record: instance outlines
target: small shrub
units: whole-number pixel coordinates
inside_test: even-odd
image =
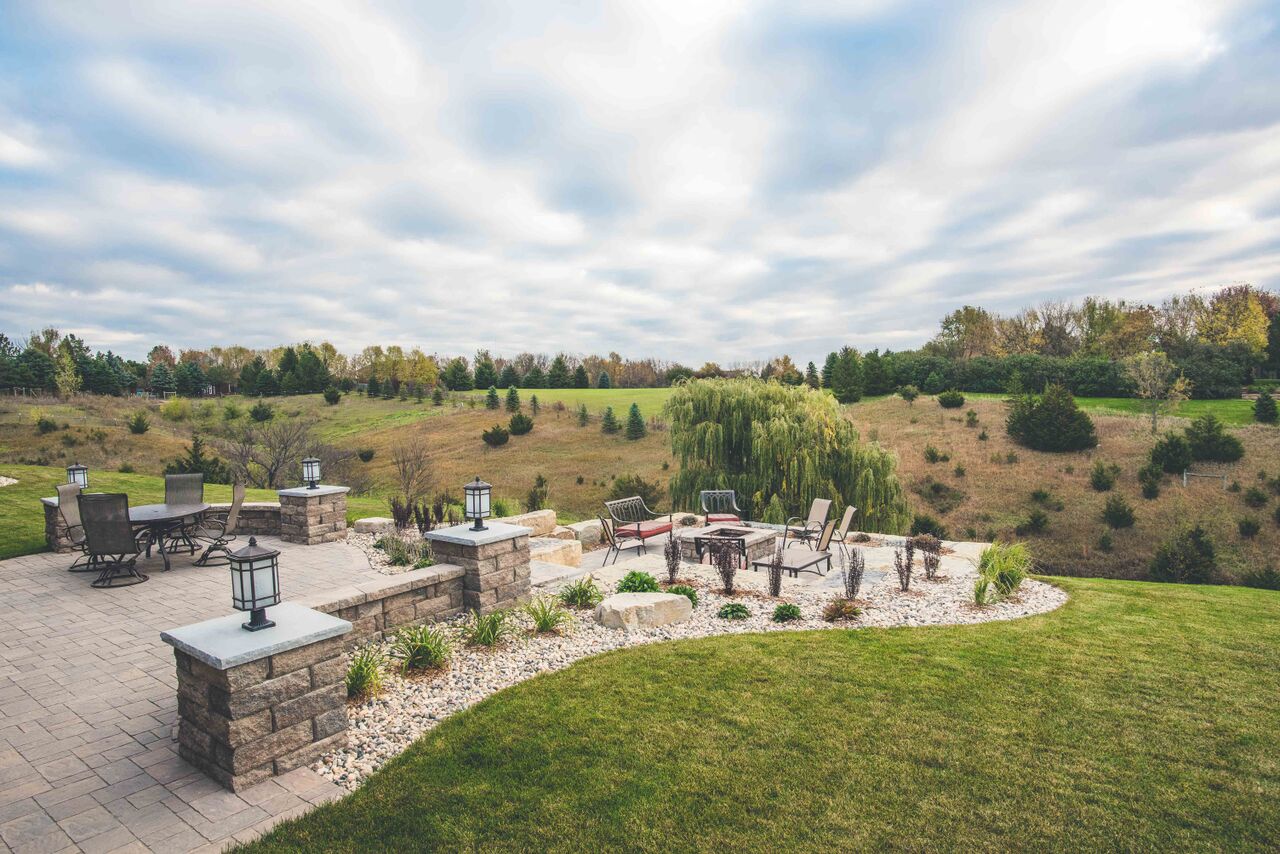
[[[487,614],[473,613],[472,618],[464,629],[464,636],[468,645],[475,646],[493,647],[508,640],[518,630],[509,610],[496,610]]]
[[[609,491],[608,498],[612,500],[634,496],[640,496],[648,507],[656,509],[659,503],[665,497],[665,491],[658,482],[646,480],[638,474],[631,473],[620,476],[615,479]]]
[[[1097,548],[1104,553],[1110,553],[1113,549],[1113,538],[1109,532],[1104,532],[1099,537],[1097,541]]]
[[[922,534],[913,538],[917,548],[921,553],[927,580],[933,581],[937,579],[938,571],[940,565],[942,544],[940,540],[928,534]]]
[[[419,568],[432,565],[428,541],[416,539],[411,540],[396,533],[383,536],[375,542],[375,547],[384,552],[392,566],[407,566]],[[407,517],[402,525],[400,518],[394,517],[398,528],[407,528],[410,523]],[[394,513],[397,499],[393,499],[392,508]]]
[[[1007,464],[1012,465],[1018,463],[1019,458],[1016,452],[1011,451],[1006,453],[1004,460]]]
[[[371,448],[360,449],[357,454],[361,462],[366,463],[370,462],[375,457],[375,450]]]
[[[399,667],[402,674],[415,670],[425,670],[443,668],[452,656],[452,642],[442,629],[428,625],[418,625],[405,628],[396,633],[390,648],[390,656],[399,662]]]
[[[617,593],[632,593],[661,592],[657,580],[649,573],[637,570],[631,570],[619,582],[616,589]]]
[[[941,392],[937,397],[937,401],[942,408],[953,409],[957,409],[963,407],[965,403],[965,398],[963,394],[958,391],[952,390]]]
[[[1172,474],[1179,474],[1189,467],[1193,460],[1191,445],[1184,436],[1171,433],[1167,433],[1159,439],[1150,451],[1150,462],[1160,467],[1162,471]]]
[[[561,602],[567,606],[582,609],[595,607],[603,598],[603,594],[591,575],[569,583],[559,593]]]
[[[1227,491],[1233,493],[1240,493],[1242,490],[1242,486],[1238,480],[1233,480],[1229,486],[1227,487]]]
[[[482,440],[491,447],[498,447],[504,445],[508,442],[510,435],[508,429],[499,424],[495,424],[493,427],[487,430],[482,433]]]
[[[919,397],[919,389],[913,385],[904,385],[898,389],[898,395],[910,405],[913,405],[915,400]]]
[[[727,595],[733,595],[739,555],[735,544],[723,543],[713,548],[711,558],[721,579],[723,592]]]
[[[620,431],[621,426],[611,406],[606,408],[602,418],[602,432],[609,434],[614,434]]]
[[[1258,519],[1254,517],[1244,517],[1239,519],[1237,524],[1239,533],[1242,538],[1250,539],[1256,536],[1261,530],[1261,525]]]
[[[750,612],[746,605],[736,602],[726,604],[719,609],[717,616],[722,619],[733,620],[739,620],[746,619],[750,616]]]
[[[1049,521],[1047,514],[1043,510],[1036,508],[1029,513],[1028,518],[1015,527],[1015,533],[1020,536],[1031,534],[1037,534],[1042,533],[1047,530]]]
[[[695,589],[687,585],[677,585],[668,586],[666,593],[686,596],[690,601],[693,607],[696,607],[698,603],[698,596]]]
[[[988,441],[989,437],[987,430],[984,427],[979,434],[977,438],[981,441]]]
[[[382,689],[382,671],[386,662],[382,652],[375,646],[368,646],[359,650],[352,656],[345,679],[348,699],[362,701],[378,696]]]
[[[907,538],[902,547],[894,550],[894,564],[901,591],[905,592],[909,591],[914,562],[915,542],[913,538]]]
[[[832,622],[852,620],[861,615],[861,609],[853,602],[848,599],[838,599],[831,600],[822,610],[822,619],[827,622]]]
[[[979,560],[978,571],[980,576],[989,579],[1000,596],[1008,596],[1015,593],[1032,569],[1033,562],[1029,551],[1024,544],[1019,543],[1007,544],[995,543],[983,550]]]
[[[961,464],[956,464],[953,470],[953,475],[958,478],[962,478],[966,476],[967,470],[965,466]]]
[[[520,511],[518,504],[513,499],[503,498],[494,498],[492,501],[492,513],[494,518],[499,519],[510,516],[517,515]]]
[[[767,584],[768,594],[772,597],[780,597],[782,586],[784,547],[780,540],[767,568]]]
[[[846,550],[841,550],[841,558],[843,566],[843,575],[842,579],[845,597],[851,600],[857,598],[865,571],[865,558],[857,547],[851,547]]]
[[[1280,572],[1273,566],[1268,566],[1261,569],[1251,569],[1241,576],[1240,582],[1243,586],[1271,590],[1280,590]]]
[[[493,410],[500,409],[501,403],[496,387],[490,385],[486,394],[486,408]]]
[[[911,536],[922,534],[930,534],[940,539],[946,539],[948,534],[945,525],[936,518],[926,513],[919,513],[914,516],[910,531]]]
[[[1189,444],[1193,459],[1201,461],[1233,462],[1240,459],[1244,454],[1244,448],[1239,439],[1225,432],[1222,422],[1214,414],[1207,414],[1197,418],[1185,430],[1186,439]]]
[[[1266,492],[1256,486],[1252,486],[1245,491],[1243,498],[1245,504],[1252,508],[1260,508],[1266,505],[1269,501],[1269,497]]]
[[[562,608],[556,599],[548,597],[538,597],[527,604],[524,609],[525,613],[533,621],[535,633],[559,633],[567,627],[571,619],[570,614]]]
[[[799,607],[792,603],[783,603],[776,606],[771,617],[772,621],[779,623],[789,622],[801,619],[802,613]]]
[[[1276,424],[1280,417],[1275,400],[1268,391],[1263,391],[1255,401],[1253,411],[1255,421],[1266,424]],[[1273,318],[1272,323],[1276,322]]]
[[[973,428],[979,426],[979,419],[975,410],[970,410],[966,412],[965,423],[966,427]]]
[[[944,452],[940,452],[934,445],[930,444],[925,447],[923,454],[926,461],[931,464],[950,461],[950,455]]]
[[[177,397],[172,397],[160,407],[159,412],[164,419],[174,422],[182,422],[190,419],[192,415],[192,409],[190,401],[185,398]]]
[[[274,410],[271,405],[263,401],[258,401],[249,411],[250,418],[254,421],[260,423],[270,421],[274,418]]]
[[[1162,469],[1154,463],[1148,463],[1139,470],[1138,477],[1143,497],[1147,499],[1153,499],[1158,498],[1164,474]]]
[[[240,406],[233,402],[227,402],[223,408],[223,419],[226,421],[236,421],[243,415],[243,411]]]
[[[1064,508],[1064,504],[1061,500],[1054,497],[1051,491],[1043,488],[1037,488],[1031,492],[1031,500],[1040,505],[1056,512],[1061,512]]]
[[[991,579],[984,576],[980,576],[975,580],[974,591],[974,601],[976,606],[982,607],[987,605],[994,601],[995,593]]]
[[[674,536],[669,536],[664,546],[664,559],[667,572],[668,584],[674,584],[676,580],[681,564],[681,551],[680,542],[675,539]]]
[[[150,419],[148,413],[141,409],[134,412],[126,422],[128,428],[130,433],[136,435],[143,435],[150,429]]]
[[[1096,460],[1090,475],[1090,485],[1095,491],[1102,492],[1110,491],[1114,487],[1120,466],[1104,464],[1102,460]]]
[[[73,434],[68,432],[63,434],[60,438],[61,444],[65,447],[75,447],[79,445],[79,438]]]
[[[330,386],[323,391],[323,398],[326,403],[331,406],[336,405],[341,401],[341,393],[336,387]]]
[[[1132,508],[1121,495],[1110,495],[1107,500],[1102,513],[1103,520],[1113,529],[1127,528],[1133,526],[1135,519]]]
[[[1185,528],[1171,535],[1157,550],[1149,569],[1150,577],[1156,581],[1180,583],[1210,583],[1216,573],[1216,551],[1211,536],[1198,524],[1193,527]]]
[[[533,419],[529,416],[521,412],[517,412],[511,416],[509,423],[509,430],[511,435],[524,435],[530,432],[534,426]]]
[[[1070,392],[1062,385],[1050,384],[1041,395],[1023,395],[1012,402],[1006,424],[1008,435],[1019,444],[1039,451],[1058,452],[1083,450],[1097,446],[1098,441],[1095,428],[1088,414],[1080,410]]]
[[[130,463],[124,462],[126,463],[121,463],[117,470],[120,473],[134,473],[135,469]]]

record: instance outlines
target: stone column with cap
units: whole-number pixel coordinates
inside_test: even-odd
[[[460,525],[428,532],[425,537],[431,542],[433,554],[437,562],[457,565],[464,569],[463,586],[463,605],[466,610],[487,613],[527,602],[530,597],[530,528],[490,520],[485,530],[476,531],[469,525]]]
[[[279,490],[280,508],[280,537],[287,542],[309,545],[345,540],[347,535],[347,495],[350,487],[331,485],[320,485],[315,488],[301,487]]]

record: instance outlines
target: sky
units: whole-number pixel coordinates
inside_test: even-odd
[[[1043,0],[980,2],[640,0],[620,3],[361,2],[0,0],[0,330],[16,336],[50,324],[133,358],[160,342],[179,348],[327,340],[350,352],[376,342],[450,353],[595,352],[725,364],[790,353],[803,363],[841,345],[903,349],[924,343],[945,313],[968,302],[1000,311],[1091,294],[1141,301],[1243,281],[1280,290],[1280,3],[1239,0]]]

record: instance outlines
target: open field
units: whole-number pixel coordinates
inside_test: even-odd
[[[1237,399],[1188,400],[1181,403],[1176,412],[1179,417],[1191,419],[1207,414],[1214,414],[1227,425],[1240,426],[1254,423],[1253,400]],[[1077,402],[1081,408],[1091,412],[1132,415],[1149,418],[1149,414],[1144,408],[1145,401],[1135,398],[1099,397],[1078,397]],[[1004,399],[1008,395],[964,392],[967,399]]]
[[[1280,773],[1273,742],[1280,725],[1280,592],[1094,580],[1063,580],[1072,600],[1057,611],[1038,617],[971,627],[774,633],[650,645],[600,656],[510,688],[443,722],[351,796],[274,830],[249,851],[460,850],[1041,850],[1069,846],[1076,850],[1273,850],[1280,835]]]

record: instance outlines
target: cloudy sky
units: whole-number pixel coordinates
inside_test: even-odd
[[[1093,293],[1155,302],[1171,292],[1243,281],[1280,289],[1280,3],[1203,0],[970,2],[638,0],[632,3],[237,2],[0,0],[0,330],[15,335],[49,323],[135,357],[160,340],[176,348],[327,338],[345,349],[391,342],[438,352],[594,351],[728,362],[788,352],[805,361],[841,344],[903,348],[926,340],[941,315],[966,301],[999,309]]]

